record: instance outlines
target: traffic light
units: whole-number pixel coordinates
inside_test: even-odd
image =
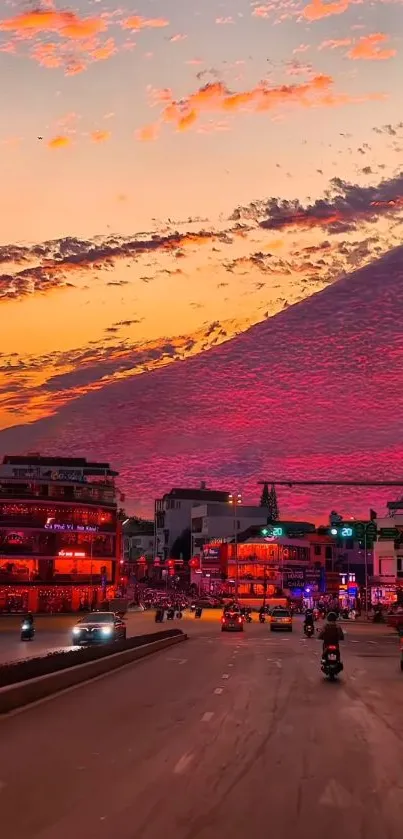
[[[330,534],[338,538],[345,539],[349,539],[354,538],[355,534],[355,529],[350,525],[346,525],[342,522],[341,524],[332,526],[330,529]]]
[[[284,530],[282,526],[276,525],[267,525],[261,529],[261,534],[263,537],[280,538],[284,536]]]
[[[340,539],[353,539],[363,543],[365,537],[368,545],[376,541],[377,535],[377,527],[375,521],[365,522],[354,521],[349,523],[342,522],[331,526],[329,530],[330,534],[331,535]]]

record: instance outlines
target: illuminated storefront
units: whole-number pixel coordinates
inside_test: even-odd
[[[63,459],[59,468],[54,458],[5,458],[0,469],[0,611],[21,611],[26,607],[27,597],[32,611],[48,611],[49,604],[54,605],[49,611],[68,611],[76,608],[77,596],[79,602],[103,598],[115,582],[116,560],[120,552],[119,528],[114,483],[115,474],[107,464],[91,464],[83,459],[72,459],[73,467],[69,468],[70,459]],[[13,468],[15,459],[20,462]],[[21,465],[22,459],[29,462]]]

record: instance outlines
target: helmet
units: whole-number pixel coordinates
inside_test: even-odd
[[[327,618],[328,622],[332,623],[337,621],[337,616],[335,612],[330,612],[327,616]]]

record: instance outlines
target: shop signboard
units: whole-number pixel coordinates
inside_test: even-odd
[[[297,588],[299,589],[304,587],[305,583],[305,569],[296,567],[289,567],[285,566],[283,572],[284,584],[286,588],[293,589]]]

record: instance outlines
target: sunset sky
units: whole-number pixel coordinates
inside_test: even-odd
[[[39,3],[2,1],[0,18],[0,149],[1,153],[0,304],[0,430],[24,425],[26,449],[30,447],[32,422],[54,416],[66,406],[121,379],[152,376],[155,369],[201,354],[249,329],[384,256],[403,241],[403,0],[274,0],[260,3],[241,0],[142,0],[132,5],[82,0],[71,7],[48,0]]]

